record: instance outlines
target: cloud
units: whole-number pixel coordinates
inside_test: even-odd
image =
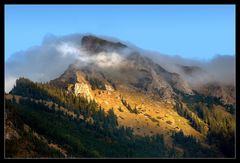
[[[156,63],[160,65],[164,68],[170,72],[175,72],[181,75],[181,77],[191,85],[194,86],[203,84],[212,83],[216,82],[222,84],[226,84],[235,85],[235,56],[229,55],[217,55],[210,60],[200,60],[190,59],[184,58],[180,56],[172,56],[158,53],[158,52],[147,51],[145,50],[139,50],[143,53],[142,54],[150,58]],[[182,66],[186,66],[193,67],[197,68],[197,70],[190,74],[186,74],[181,67]]]
[[[39,46],[32,47],[28,49],[25,51],[18,52],[12,55],[7,61],[5,65],[5,74],[6,72],[5,80],[5,84],[6,82],[5,89],[7,93],[11,87],[15,83],[9,82],[14,78],[25,77],[30,79],[34,81],[41,81],[43,82],[48,81],[54,78],[56,78],[67,68],[69,64],[73,63],[75,60],[76,56],[73,55],[65,56],[64,53],[59,53],[59,52],[56,48],[56,47],[59,43],[57,38],[51,38],[51,42],[50,40],[44,40],[44,42]]]
[[[103,53],[99,53],[96,57],[96,59],[94,59],[94,62],[96,62],[98,66],[106,68],[107,67],[115,67],[122,63],[123,59],[123,57],[119,54],[115,52],[111,52],[110,54]]]
[[[75,34],[59,37],[48,34],[44,39],[41,45],[32,47],[24,51],[17,52],[8,59],[5,65],[5,91],[8,92],[13,86],[17,78],[21,77],[25,77],[35,81],[45,82],[57,78],[67,69],[70,64],[74,63],[81,67],[90,64],[94,64],[104,69],[108,69],[110,71],[114,71],[114,68],[118,68],[122,63],[126,64],[125,59],[132,51],[139,51],[141,54],[150,58],[168,71],[179,73],[190,85],[203,84],[210,82],[215,82],[215,81],[226,84],[235,84],[235,56],[219,55],[209,61],[202,61],[191,59],[186,59],[179,56],[172,56],[158,53],[158,52],[149,51],[141,49],[129,43],[124,42],[130,48],[118,53],[116,52],[103,52],[96,54],[90,54],[81,48],[81,40],[83,35],[79,34]],[[190,75],[185,74],[182,70],[179,65],[194,66],[198,67],[203,71],[197,71]],[[120,42],[123,42],[119,40],[114,38],[109,39]],[[105,37],[106,40],[109,37]]]
[[[203,65],[204,67],[205,65],[205,69],[209,71],[215,77],[213,77],[215,81],[219,81],[223,83],[230,84],[235,84],[235,58],[234,56],[222,55],[217,55],[209,62]]]
[[[15,77],[13,77],[8,75],[6,76],[5,77],[5,92],[9,92],[13,87],[17,78]]]
[[[73,57],[78,61],[80,61],[77,63],[88,64],[93,63],[102,68],[112,67],[116,67],[120,65],[124,58],[124,55],[116,52],[101,52],[95,55],[92,55],[82,49],[71,43],[64,42],[56,47],[56,48],[60,54],[64,57],[68,58],[69,57]]]
[[[25,77],[30,79],[34,81],[38,81],[45,82],[56,78],[60,76],[67,68],[71,64],[76,63],[80,66],[84,66],[87,64],[93,63],[103,68],[115,67],[119,66],[121,61],[124,59],[124,55],[119,54],[115,52],[102,52],[96,55],[91,55],[89,54],[81,48],[81,41],[82,35],[76,34],[67,36],[59,37],[52,35],[47,35],[40,46],[31,47],[25,51],[17,52],[10,57],[7,61],[5,65],[5,91],[8,92],[10,91],[14,84],[14,80],[20,77]]]

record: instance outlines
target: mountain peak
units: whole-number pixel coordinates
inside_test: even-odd
[[[120,42],[114,42],[103,39],[92,35],[87,35],[83,37],[81,43],[83,48],[88,51],[92,53],[98,53],[102,52],[117,51],[121,50],[128,47]]]

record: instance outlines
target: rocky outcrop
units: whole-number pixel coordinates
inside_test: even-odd
[[[112,88],[113,87],[107,84],[105,84],[105,87],[107,91],[114,91],[114,89]]]
[[[90,88],[91,89],[88,84],[84,83],[75,83],[74,91],[75,95],[81,96],[87,98],[85,99],[92,100],[93,98],[93,97],[91,93],[91,92]]]
[[[115,51],[122,50],[122,49],[127,47],[127,46],[119,42],[111,42],[94,36],[90,35],[82,37],[82,41],[81,44],[84,49],[89,52],[93,54],[103,52]]]
[[[7,121],[6,123],[5,130],[5,139],[8,140],[15,139],[19,139],[20,137],[20,136],[14,126],[12,122],[11,121]]]
[[[73,90],[75,95],[77,96],[81,96],[89,100],[92,100],[93,99],[92,92],[91,88],[87,81],[86,81],[84,73],[80,71],[78,71],[75,73],[76,77],[76,84],[75,82]]]
[[[167,73],[169,74],[165,74],[166,78],[166,79],[168,82],[173,88],[178,90],[179,91],[183,92],[183,93],[191,95],[194,94],[192,90],[188,84],[188,83],[183,80],[180,76],[179,74],[175,73]]]
[[[139,79],[134,83],[133,84],[134,86],[141,89],[145,91],[157,93],[163,99],[171,99],[176,92],[173,90],[177,90],[187,94],[193,94],[192,90],[188,84],[183,80],[179,74],[169,72],[159,65],[155,63],[150,59],[142,56],[136,52],[135,52],[129,56],[128,59],[130,63],[128,67],[132,66],[136,73],[134,73],[131,77]]]

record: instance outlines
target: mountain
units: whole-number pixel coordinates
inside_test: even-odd
[[[13,157],[129,157],[234,157],[235,106],[232,102],[236,99],[233,93],[234,87],[223,88],[221,84],[213,84],[207,89],[194,87],[186,81],[184,76],[175,72],[170,72],[136,50],[120,42],[114,42],[90,35],[81,38],[81,47],[89,56],[102,59],[106,63],[117,55],[118,61],[107,67],[96,62],[86,64],[78,60],[70,65],[59,77],[46,83],[37,83],[25,78],[19,78],[11,92],[5,95],[7,122],[6,137],[7,157]],[[185,75],[192,75],[199,72],[203,73],[200,68],[180,65]],[[25,142],[30,145],[29,150],[25,144],[15,142]],[[223,99],[227,99],[229,103],[225,103]],[[226,96],[218,96],[222,93]]]
[[[226,104],[230,104],[235,105],[236,103],[236,94],[235,87],[233,85],[227,84],[229,85],[225,84],[213,83],[209,83],[207,84],[201,85],[195,88],[198,92],[203,94],[207,96],[211,96],[220,98],[222,102]]]
[[[87,35],[89,36],[84,36],[81,41],[81,45],[84,49],[88,51],[92,54],[94,54],[105,51],[105,52],[116,51],[123,50],[121,49],[127,48],[127,46],[119,42],[112,42],[102,39],[99,38],[91,35]]]
[[[191,89],[196,91],[207,96],[211,96],[215,97],[220,98],[223,103],[228,104],[235,105],[236,101],[235,102],[236,97],[235,94],[236,94],[235,90],[235,86],[232,84],[228,84],[215,81],[210,81],[212,82],[203,82],[199,84],[192,85],[191,88]],[[200,78],[205,78],[205,76],[210,76],[210,74],[208,74],[208,72],[197,66],[190,66],[178,65],[183,72],[185,76],[191,79],[195,78],[195,79],[199,77]]]

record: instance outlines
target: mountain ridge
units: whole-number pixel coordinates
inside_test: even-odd
[[[225,156],[230,157],[234,156],[233,148],[234,144],[233,135],[234,124],[235,120],[234,115],[235,106],[231,104],[227,105],[220,100],[229,96],[218,96],[225,93],[230,96],[234,89],[227,90],[221,90],[222,85],[213,88],[209,91],[202,88],[198,90],[194,89],[181,75],[175,72],[170,72],[149,58],[119,42],[113,42],[92,36],[83,36],[81,44],[89,56],[97,57],[103,54],[107,57],[113,52],[122,57],[121,64],[117,65],[112,65],[106,68],[94,62],[86,65],[76,61],[68,66],[68,68],[57,78],[45,83],[32,82],[31,80],[23,78],[19,78],[11,92],[12,98],[6,98],[10,95],[5,95],[7,103],[7,109],[12,109],[16,111],[18,117],[33,129],[45,137],[54,142],[55,145],[64,151],[67,157],[75,156],[92,157],[102,156],[113,157],[120,156],[131,157],[136,156],[181,157],[199,157],[203,156],[210,157],[214,156],[219,157]],[[41,117],[45,116],[49,118],[42,118],[44,123],[50,125],[56,134],[40,123]],[[191,67],[183,67],[189,74],[194,73],[195,68]],[[16,100],[14,96],[23,96],[22,100]],[[146,149],[146,156],[141,149]],[[21,133],[21,127],[17,130]],[[230,99],[230,103],[235,101]],[[54,119],[54,121],[49,121],[49,119]],[[68,131],[73,132],[68,135]],[[128,142],[132,146],[127,146]],[[113,149],[113,153],[108,149]],[[127,49],[127,53],[123,52]],[[90,140],[86,140],[89,136]],[[63,132],[60,131],[62,127]]]

